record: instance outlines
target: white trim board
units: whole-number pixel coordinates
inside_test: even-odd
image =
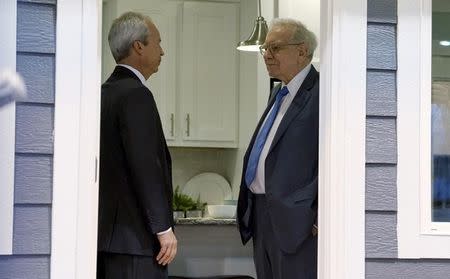
[[[56,76],[55,95],[55,130],[53,187],[51,251],[51,278],[80,279],[95,278],[96,270],[97,224],[98,199],[97,164],[99,145],[99,125],[101,58],[101,0],[84,0],[80,1],[64,0],[58,0],[57,7]]]
[[[431,223],[431,169],[430,165],[431,143],[431,125],[430,121],[431,109],[431,19],[432,13],[431,0],[398,0],[398,68],[397,77],[398,115],[397,119],[398,139],[397,191],[398,204],[397,223],[398,258],[450,258],[450,225],[446,223]]]
[[[16,110],[15,103],[11,103],[0,108],[0,176],[1,180],[0,191],[0,255],[8,255],[12,254],[13,244],[13,217],[14,199],[15,145],[15,118]],[[0,22],[2,27],[2,38],[0,42],[0,71],[7,69],[16,71],[16,40],[17,18],[17,0],[4,0],[0,2]]]
[[[321,0],[321,42],[320,55],[321,59],[320,86],[319,175],[319,256],[318,272],[320,279],[365,279],[365,143],[366,109],[367,1],[353,0],[339,0],[335,1]],[[348,53],[352,53],[352,59],[348,59]]]

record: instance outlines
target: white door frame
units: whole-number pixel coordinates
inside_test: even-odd
[[[80,279],[95,278],[96,270],[98,192],[98,171],[97,162],[99,150],[100,91],[101,61],[101,0],[57,0],[56,53],[55,117],[54,169],[53,186],[51,250],[51,279]]]
[[[358,0],[321,0],[321,79],[319,181],[319,279],[359,279],[365,277],[365,127],[367,2]],[[55,141],[51,271],[51,278],[95,278],[98,197],[97,166],[100,116],[99,101],[101,62],[101,0],[85,0],[79,1],[59,0],[57,6],[56,92],[55,109]],[[258,83],[266,82],[258,78]]]
[[[13,218],[14,196],[15,137],[15,125],[16,107],[15,103],[11,103],[0,108],[0,176],[1,180],[0,193],[0,255],[11,255],[13,251]],[[17,18],[17,0],[8,0],[0,2],[0,23],[3,28],[1,33],[2,37],[0,44],[0,73],[5,70],[16,71],[16,40]]]
[[[366,95],[367,1],[355,0],[321,0],[321,7],[320,99],[319,162],[319,259],[318,270],[320,279],[365,279],[365,138],[366,116]]]

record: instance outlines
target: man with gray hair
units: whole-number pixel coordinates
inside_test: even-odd
[[[108,80],[102,85],[101,108],[99,205],[97,278],[101,279],[152,278],[156,279],[168,277],[167,265],[174,259],[177,249],[177,241],[173,232],[171,156],[167,147],[155,101],[151,92],[144,84],[151,75],[157,72],[164,52],[160,45],[161,40],[159,32],[150,18],[134,12],[129,12],[122,15],[113,22],[108,37],[110,48],[117,65]]]
[[[313,54],[317,45],[316,37],[301,22],[291,19],[274,19],[271,25],[264,44],[260,47],[269,75],[283,82],[272,90],[268,105],[258,124],[244,158],[243,171],[238,203],[237,219],[243,244],[253,237],[254,259],[258,279],[317,279],[317,234],[316,219],[317,215],[318,169],[319,78],[319,74],[311,64]]]

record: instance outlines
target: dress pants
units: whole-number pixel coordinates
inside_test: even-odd
[[[281,250],[274,235],[274,228],[271,222],[267,206],[266,198],[265,194],[254,194],[253,221],[253,237],[254,259],[258,279],[316,279],[317,277],[317,236],[311,235],[294,254],[286,253]],[[312,254],[304,252],[305,251],[316,251],[316,253]],[[310,245],[315,245],[315,249],[310,249]],[[301,220],[292,220],[292,222],[301,222]]]
[[[146,256],[132,255],[103,252],[99,252],[97,262],[97,279],[168,279],[168,271],[166,266],[159,265],[156,261],[154,257]]]

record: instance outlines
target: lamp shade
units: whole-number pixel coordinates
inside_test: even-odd
[[[265,20],[262,16],[258,16],[255,22],[255,24],[252,32],[248,39],[244,41],[239,42],[237,49],[241,51],[246,51],[257,52],[259,51],[259,47],[264,43],[268,32],[268,28],[267,24]]]

